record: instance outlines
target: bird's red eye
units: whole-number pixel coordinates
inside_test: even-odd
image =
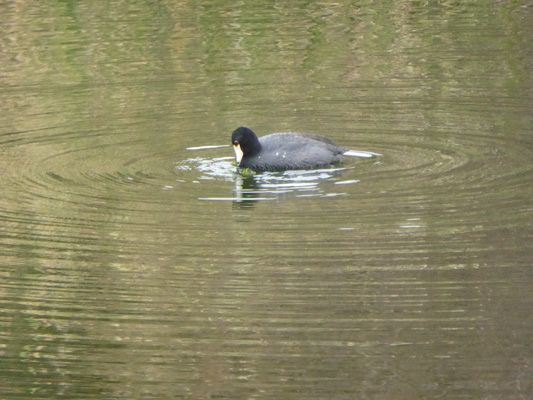
[[[234,146],[238,146],[239,144],[238,140],[235,140],[233,143]]]

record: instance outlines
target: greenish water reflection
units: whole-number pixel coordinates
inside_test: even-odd
[[[531,333],[532,153],[531,7],[524,1],[490,2],[416,1],[286,2],[41,2],[11,1],[0,4],[0,189],[0,393],[7,398],[269,398],[282,399],[345,398],[528,398],[531,385]],[[327,135],[346,147],[384,154],[377,160],[346,159],[338,170],[240,176],[231,165],[230,134],[239,125],[248,125],[261,135],[281,131],[307,131]]]

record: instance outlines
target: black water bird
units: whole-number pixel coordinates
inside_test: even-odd
[[[232,141],[237,163],[240,168],[246,168],[256,171],[275,171],[305,169],[328,166],[338,163],[343,155],[363,157],[371,157],[377,153],[353,151],[339,145],[327,137],[306,133],[275,133],[258,138],[251,129],[244,127],[239,127],[232,134]]]

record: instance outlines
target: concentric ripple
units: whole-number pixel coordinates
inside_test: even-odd
[[[278,172],[266,172],[258,173],[251,171],[242,171],[237,168],[232,157],[209,158],[195,157],[176,164],[177,173],[196,171],[198,180],[219,180],[233,182],[235,186],[233,192],[234,196],[221,196],[215,197],[201,196],[198,200],[231,201],[250,201],[273,200],[278,199],[280,195],[294,194],[295,197],[309,197],[313,196],[328,197],[344,195],[347,193],[336,193],[326,192],[326,187],[319,184],[324,181],[331,181],[336,184],[349,184],[358,182],[358,180],[339,180],[344,172],[355,167],[322,168],[307,170],[294,170]],[[184,177],[177,182],[186,182]]]
[[[189,149],[180,153],[189,157],[177,160],[168,152],[146,152],[147,141],[121,142],[110,145],[100,144],[65,150],[39,139],[37,147],[27,145],[29,154],[34,151],[48,156],[42,158],[29,156],[29,161],[14,170],[6,165],[17,158],[17,153],[13,151],[11,160],[4,158],[4,181],[4,196],[21,200],[42,198],[51,201],[65,201],[90,206],[116,198],[132,202],[146,200],[146,191],[175,188],[185,183],[204,182],[205,192],[196,197],[202,199],[272,199],[291,192],[297,197],[349,195],[350,191],[338,191],[361,181],[374,184],[380,182],[379,192],[396,193],[400,195],[423,193],[431,197],[433,193],[474,193],[487,197],[497,192],[526,184],[531,174],[531,147],[528,143],[510,142],[498,137],[482,137],[471,135],[453,136],[420,134],[410,136],[408,142],[395,141],[388,137],[371,146],[373,151],[379,151],[384,156],[368,160],[345,157],[344,164],[337,168],[244,175],[238,172],[231,156],[223,156],[228,153],[216,146]],[[206,181],[215,181],[217,196],[211,196],[212,191]],[[232,182],[234,186],[219,186],[223,182]],[[203,156],[207,150],[210,156]]]

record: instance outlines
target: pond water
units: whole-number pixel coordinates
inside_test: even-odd
[[[533,73],[533,8],[530,1],[453,1],[231,2],[199,1],[32,2],[6,1],[0,4],[0,357],[0,397],[7,399],[53,398],[168,399],[529,399],[533,390],[532,312],[533,308]],[[234,166],[230,132],[244,124],[260,134],[289,131],[321,133],[352,149],[380,153],[380,158],[345,158],[342,164],[327,169],[243,175]]]

